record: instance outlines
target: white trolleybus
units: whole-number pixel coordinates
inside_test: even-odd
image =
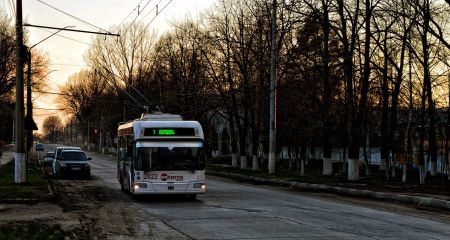
[[[119,125],[118,130],[118,179],[122,190],[138,195],[143,194],[180,194],[187,195],[190,199],[195,199],[197,195],[205,193],[205,161],[203,149],[204,134],[201,125],[196,121],[183,121],[180,115],[164,114],[143,114],[141,118]]]

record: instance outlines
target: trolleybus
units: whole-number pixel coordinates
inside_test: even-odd
[[[204,137],[203,131],[201,125],[196,121],[183,121],[180,115],[166,114],[143,114],[141,118],[125,123],[119,125],[118,130],[118,179],[122,190],[136,195],[147,194],[184,194],[194,200],[197,194],[201,194],[205,193],[205,161],[203,149]]]

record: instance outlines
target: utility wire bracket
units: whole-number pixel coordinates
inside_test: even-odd
[[[28,24],[26,23],[22,25],[26,27],[33,27],[40,28],[57,30],[64,31],[68,31],[84,33],[101,35],[114,36],[121,36],[118,34],[109,33],[103,32],[98,32],[82,30],[74,29],[63,28],[47,26],[38,25]]]

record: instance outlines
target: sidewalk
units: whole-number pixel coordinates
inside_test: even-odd
[[[286,186],[301,189],[313,191],[329,192],[342,195],[362,197],[371,198],[385,201],[400,202],[400,203],[413,204],[417,206],[423,206],[450,210],[450,196],[445,195],[404,192],[384,192],[361,189],[357,189],[349,187],[329,186],[325,184],[316,184],[276,179],[269,179],[258,177],[240,174],[215,171],[207,171],[208,176],[209,175],[225,177],[242,181],[246,181],[264,184],[270,184]]]

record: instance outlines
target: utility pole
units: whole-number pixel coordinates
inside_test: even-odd
[[[275,169],[276,155],[275,153],[276,149],[276,111],[277,113],[276,100],[277,95],[276,93],[277,89],[276,70],[276,18],[277,4],[277,0],[273,0],[272,13],[272,17],[271,32],[272,30],[271,39],[271,54],[270,77],[270,118],[269,122],[270,126],[269,139],[269,149],[268,164],[269,174],[275,173]]]
[[[450,168],[449,149],[449,144],[450,136],[449,138],[450,132],[450,72],[448,75],[448,98],[449,104],[448,102],[447,117],[446,133],[445,144],[445,154],[446,154],[445,158],[445,162],[447,166],[447,179],[450,180]]]
[[[90,150],[90,114],[88,114],[87,121],[87,131],[88,129],[87,134],[87,148],[89,152]]]
[[[16,118],[15,131],[15,140],[16,138],[15,147],[15,183],[22,183],[26,181],[25,166],[25,152],[24,119],[24,91],[23,87],[24,83],[23,74],[23,58],[24,52],[23,39],[22,16],[22,0],[16,0],[16,83],[16,93],[15,114]]]

